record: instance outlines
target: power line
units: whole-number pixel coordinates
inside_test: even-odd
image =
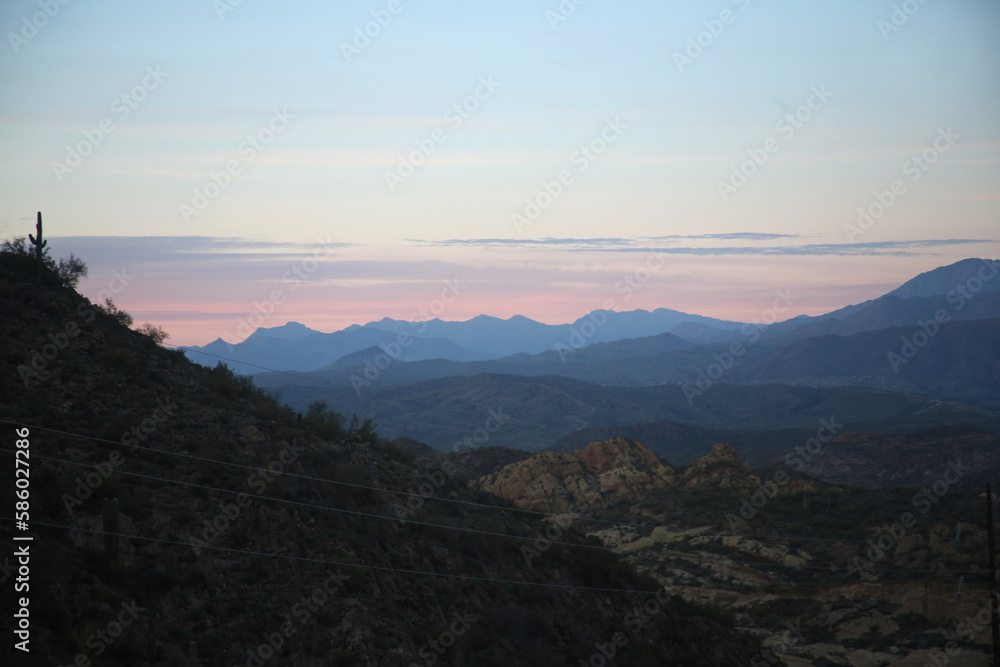
[[[412,496],[416,496],[429,500],[484,507],[492,509],[501,509],[494,505],[429,496],[407,492],[396,491],[315,478],[299,476],[306,479],[350,486],[376,491]],[[172,345],[163,346],[194,352],[272,372],[343,389],[346,387],[315,378],[261,366],[213,354]],[[764,539],[773,539],[789,541],[803,541],[836,542],[866,544],[869,540],[826,538],[799,536],[751,535],[740,535],[745,538]],[[613,521],[594,518],[573,516],[574,520],[620,526],[646,528],[656,528],[656,525]],[[509,508],[513,511],[553,518],[560,516],[555,514],[518,508]],[[715,533],[712,537],[721,537],[729,535],[725,533]],[[215,461],[224,465],[229,465],[225,462]]]
[[[235,495],[245,495],[249,497],[281,503],[383,520],[396,521],[401,519],[395,517],[310,503],[260,495],[166,478],[115,469],[115,473],[168,483]],[[513,535],[458,526],[452,526],[408,519],[404,519],[406,523],[504,538],[528,541],[535,541],[537,537]],[[34,454],[35,458],[100,470],[99,465],[71,461],[43,455]],[[547,540],[550,544],[584,548],[612,550],[604,545],[592,545],[580,543]],[[14,450],[0,448],[0,451],[14,453]]]
[[[130,540],[140,540],[235,553],[259,557],[275,558],[373,570],[397,574],[406,574],[498,583],[594,591],[611,593],[656,594],[662,591],[634,590],[582,586],[541,582],[534,582],[446,573],[353,563],[323,559],[252,551],[204,544],[195,545],[188,543],[139,535],[131,535],[94,529],[43,522],[32,520],[31,524],[47,527],[123,537]],[[0,520],[14,522],[13,518],[0,516]]]
[[[496,509],[503,509],[494,505],[422,495],[417,493],[397,491],[299,475],[292,473],[282,473],[301,478],[388,493],[393,493],[432,500]],[[245,362],[179,346],[165,345],[164,346],[194,352],[272,372],[339,388],[345,387],[318,379]],[[866,544],[868,540],[826,538],[798,536],[750,535],[740,535],[745,538],[764,539],[775,539],[789,541],[804,541],[837,542]],[[651,524],[642,524],[605,520],[589,517],[573,517],[578,521],[586,521],[616,526],[647,528],[659,527]],[[510,511],[519,512],[553,518],[560,516],[552,513],[536,511],[519,508],[509,508]],[[209,459],[200,459],[225,465],[240,465]],[[712,537],[720,537],[730,535],[723,533],[715,533]],[[175,453],[145,448],[154,451],[170,454]],[[78,437],[90,437],[77,433]],[[113,441],[98,440],[115,444]]]
[[[280,474],[299,479],[373,491],[420,498],[427,500],[471,506],[506,512],[515,512],[556,519],[561,515],[514,507],[507,507],[420,494],[333,480],[290,472],[283,470]],[[74,437],[161,454],[270,474],[274,473],[268,469],[243,464],[137,445],[125,445],[119,442],[78,433],[33,425],[0,418],[0,423],[6,423],[59,434]],[[800,541],[833,542],[866,544],[868,540],[841,538],[829,538],[805,536],[766,535],[731,533],[701,533],[702,536],[717,538],[732,536],[754,539],[763,539],[785,541]],[[574,522],[589,522],[621,527],[654,528],[661,527],[653,524],[640,524],[574,516]],[[65,463],[76,465],[94,465],[56,459],[52,459]],[[230,493],[241,493],[234,491],[212,487],[205,488]],[[176,480],[153,478],[164,482],[185,483]],[[115,470],[120,473],[141,476],[136,473]],[[14,450],[0,448],[0,451],[10,452]],[[446,528],[450,528],[437,524],[426,524]],[[265,496],[246,495],[269,499]],[[35,455],[39,458],[46,458],[41,455]]]
[[[264,496],[177,480],[121,470],[115,470],[120,474],[218,492],[233,494],[243,494],[249,497],[276,502],[385,520],[397,520],[393,517],[291,500]],[[518,536],[457,526],[450,526],[414,520],[406,520],[412,524],[510,539],[532,541],[538,538],[526,536]],[[777,568],[819,570],[835,572],[839,569],[835,566],[817,566],[745,561],[728,561],[727,564],[764,568]],[[829,538],[820,538],[781,536],[712,534],[708,537],[720,538],[730,536],[792,540],[866,543],[866,541]],[[865,568],[865,572],[878,573],[935,574],[969,574],[967,570],[874,569]],[[101,469],[95,464],[77,462],[36,454],[35,458],[96,469]],[[547,540],[549,544],[614,551],[603,545],[593,545]],[[219,547],[210,547],[222,550],[269,556],[278,555]],[[145,539],[182,545],[187,543],[144,537],[136,537],[136,539]],[[33,521],[34,524],[74,529],[70,527]],[[15,450],[0,449],[13,454]],[[391,568],[379,568],[371,566],[375,569],[385,569],[396,571]]]
[[[249,555],[258,557],[275,558],[373,570],[399,574],[421,575],[498,583],[609,592],[640,594],[655,594],[661,591],[618,589],[538,582],[532,582],[465,575],[370,565],[283,554],[261,552],[203,544],[195,544],[140,535],[135,535],[32,520],[30,524],[60,529],[72,530],[105,535],[112,535],[132,539]],[[773,568],[778,567],[800,569],[814,569],[831,571],[830,566],[802,566],[776,563],[728,561],[732,564]],[[910,569],[878,570],[866,568],[866,572],[881,573],[953,574],[958,573],[968,573],[968,570],[924,570]],[[14,522],[13,518],[0,516],[0,520]]]
[[[282,471],[282,475],[305,480],[392,494],[414,497],[441,502],[480,507],[496,510],[522,513],[552,518],[560,516],[556,514],[515,507],[503,507],[491,504],[432,496],[406,491],[401,491],[327,479],[285,471]],[[273,473],[269,469],[188,454],[153,448],[136,444],[126,445],[120,442],[73,432],[31,425],[26,423],[0,419],[0,423],[6,423],[73,437],[83,438],[97,442],[147,451],[154,453],[244,469],[256,472]],[[655,528],[653,524],[638,524],[597,519],[576,517],[577,519],[620,526]]]
[[[453,526],[357,511],[275,497],[256,494],[150,475],[116,469],[113,473],[229,494],[242,495],[263,500],[384,520],[399,520],[417,525],[474,533],[503,538],[529,541],[538,539],[537,537],[519,536],[459,526]],[[755,539],[767,539],[787,541],[815,541],[839,543],[857,543],[866,544],[867,540],[858,540],[801,536],[751,535],[732,533],[702,533],[698,535],[714,538],[737,537]],[[62,459],[34,453],[35,458],[71,465],[101,470],[99,465]],[[590,545],[581,543],[547,540],[550,544],[612,551],[612,548],[602,545]],[[495,506],[481,505],[490,509],[505,510]],[[0,448],[2,452],[15,453],[15,450]],[[579,521],[592,521],[584,517]]]

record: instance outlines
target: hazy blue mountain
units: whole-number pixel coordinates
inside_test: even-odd
[[[416,362],[430,360],[450,360],[458,362],[483,361],[487,359],[486,355],[461,347],[447,338],[411,338],[406,345],[400,345],[398,338],[387,344],[367,348],[345,355],[324,367],[318,371],[341,368],[352,369],[365,366],[366,362],[382,364],[387,362],[380,357],[403,362]]]
[[[857,308],[837,318],[830,317],[814,318],[800,323],[794,328],[782,326],[786,323],[776,324],[762,336],[772,343],[786,343],[813,337],[829,335],[848,336],[865,332],[897,327],[914,326],[933,319],[942,310],[951,321],[967,321],[1000,318],[1000,292],[987,292],[983,290],[967,299],[959,295],[904,298],[889,294],[865,303],[862,308]]]
[[[455,376],[461,377],[490,373],[530,376],[556,375],[624,386],[656,384],[679,381],[687,376],[687,370],[667,371],[673,375],[648,375],[666,369],[684,369],[693,365],[704,365],[713,361],[712,353],[669,333],[655,336],[594,344],[575,349],[548,350],[538,354],[520,353],[493,360],[463,361],[441,358],[408,361],[402,358],[389,363],[384,348],[373,348],[348,355],[319,370],[301,373],[295,378],[275,373],[258,373],[254,379],[260,386],[273,387],[289,384],[312,386],[320,384],[347,387],[389,386]],[[666,359],[671,352],[679,354],[675,359]]]
[[[803,339],[787,345],[766,358],[753,360],[733,370],[726,378],[735,381],[776,382],[827,386],[837,384],[864,385],[979,403],[1000,409],[1000,318],[988,320],[948,321],[941,323],[923,321],[923,325],[881,329],[848,336],[830,335]]]
[[[582,347],[589,344],[652,336],[667,332],[681,324],[690,322],[725,330],[737,330],[742,324],[660,308],[653,311],[638,310],[623,312],[596,310],[568,324],[549,325],[518,315],[505,319],[482,315],[463,322],[434,319],[422,324],[387,318],[361,326],[352,326],[346,330],[374,328],[428,337],[447,338],[464,348],[481,352],[493,359],[517,353],[533,354],[553,349]]]
[[[352,326],[347,330],[373,328],[396,332],[403,332],[422,337],[447,338],[461,347],[479,352],[490,358],[496,358],[517,352],[538,352],[551,347],[562,337],[562,330],[519,315],[514,316],[506,320],[486,315],[480,315],[466,321],[447,321],[437,318],[424,322],[411,322],[387,318],[361,326]]]
[[[596,311],[578,319],[570,327],[585,336],[588,343],[611,342],[630,338],[649,337],[668,332],[682,325],[698,325],[728,332],[738,331],[743,325],[742,323],[689,314],[665,308],[659,308],[652,311],[639,309],[625,312]],[[593,335],[586,337],[585,326],[599,320],[600,314],[606,314],[608,318],[606,323],[599,327]]]
[[[364,325],[354,325],[330,334],[316,332],[301,324],[292,322],[280,327],[259,330],[238,344],[230,344],[219,339],[205,346],[192,346],[185,348],[192,360],[213,365],[221,357],[232,360],[231,367],[239,372],[252,373],[261,371],[245,363],[272,369],[301,371],[321,369],[347,356],[382,344],[391,348],[404,341],[409,341],[396,356],[403,361],[434,359],[465,361],[496,359],[515,354],[536,354],[551,350],[567,352],[598,343],[641,338],[667,334],[659,343],[662,352],[663,345],[683,346],[682,340],[668,334],[668,330],[684,323],[712,327],[716,330],[737,331],[742,324],[681,313],[667,309],[651,311],[638,310],[621,313],[610,311],[595,311],[569,324],[549,325],[519,315],[504,319],[483,315],[461,322],[434,319],[426,322],[411,322],[387,318]],[[358,361],[363,364],[367,355],[361,355]],[[336,364],[342,367],[353,361]]]
[[[731,329],[723,329],[692,321],[685,321],[672,328],[669,332],[676,336],[691,343],[711,343],[729,339],[739,335],[737,330]]]
[[[213,366],[220,360],[224,360],[235,371],[242,373],[258,373],[263,368],[287,371],[304,371],[324,366],[348,354],[380,344],[388,344],[396,340],[396,334],[378,329],[363,329],[328,333],[313,333],[301,338],[293,340],[253,335],[243,342],[234,345],[219,339],[203,347],[193,346],[185,349],[187,356],[195,362]]]
[[[954,297],[960,296],[962,289],[969,293],[980,292],[984,294],[1000,291],[1000,279],[992,279],[1000,277],[1000,261],[986,259],[970,258],[920,274],[887,294],[905,299],[921,297],[946,296],[950,294]]]
[[[482,436],[478,444],[501,445],[536,452],[581,429],[598,426],[615,426],[663,421],[709,429],[748,431],[791,429],[817,431],[823,418],[843,425],[843,430],[885,431],[914,429],[944,423],[964,424],[996,432],[1000,431],[1000,413],[966,404],[861,387],[802,387],[798,386],[717,384],[691,402],[679,385],[635,387],[605,386],[557,376],[528,377],[487,373],[468,377],[450,377],[403,385],[369,387],[357,392],[348,387],[286,385],[280,389],[281,398],[295,409],[304,411],[313,401],[322,400],[345,411],[375,420],[384,437],[408,437],[445,450],[478,432]]]
[[[218,340],[204,347],[188,347],[191,358],[214,365],[216,358],[195,354],[200,351],[241,362],[278,370],[317,370],[332,365],[341,371],[380,354],[374,350],[346,360],[342,358],[383,344],[394,350],[403,341],[412,341],[393,354],[401,363],[435,359],[475,364],[465,367],[442,363],[388,370],[379,376],[382,383],[414,381],[451,374],[466,375],[482,372],[517,372],[529,375],[556,374],[615,384],[646,384],[679,381],[687,377],[682,367],[703,368],[731,342],[748,343],[744,324],[659,308],[652,311],[594,311],[568,324],[549,325],[518,315],[505,319],[483,315],[462,322],[434,319],[421,323],[387,318],[329,334],[319,333],[297,323],[257,331],[245,341],[233,346]],[[762,348],[784,346],[798,340],[833,335],[845,336],[891,328],[914,326],[933,317],[943,309],[953,321],[1000,318],[1000,280],[993,281],[995,264],[988,260],[969,259],[922,274],[882,297],[845,307],[817,317],[802,316],[767,327],[750,356],[758,356]],[[579,351],[596,345],[641,339],[650,339],[612,349],[595,348],[584,356]],[[609,359],[631,359],[620,368],[609,366]],[[233,365],[242,372],[260,371],[252,366]],[[569,353],[577,358],[567,366]],[[639,357],[660,357],[641,362]],[[673,333],[670,338],[651,339]]]
[[[310,328],[298,322],[289,322],[284,325],[276,327],[266,328],[262,327],[257,329],[249,338],[269,338],[294,341],[302,339],[314,334],[320,334],[321,332]]]
[[[273,387],[294,384],[309,388],[332,385],[363,390],[451,377],[466,377],[484,373],[515,375],[526,377],[559,376],[609,386],[647,386],[688,383],[690,387],[708,392],[716,380],[733,383],[775,383],[810,386],[863,386],[977,403],[1000,409],[1000,319],[947,321],[940,325],[929,324],[924,318],[924,326],[892,327],[845,336],[828,334],[793,341],[775,347],[772,341],[742,341],[742,353],[732,357],[729,344],[693,345],[670,334],[590,345],[577,350],[547,351],[537,355],[517,354],[498,360],[463,362],[437,359],[407,363],[401,360],[373,367],[377,347],[366,358],[360,354],[338,362],[321,371],[303,373],[298,378],[266,373],[254,376],[260,386]],[[905,348],[904,340],[917,342]],[[887,301],[925,301],[891,299]]]
[[[813,317],[804,316],[770,326],[765,335],[768,338],[789,341],[828,334],[847,335],[887,328],[913,325],[933,317],[939,309],[944,309],[953,320],[987,319],[1000,317],[1000,262],[983,259],[971,258],[925,272],[880,297]]]

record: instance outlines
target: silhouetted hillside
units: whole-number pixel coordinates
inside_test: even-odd
[[[627,645],[616,648],[621,664],[748,665],[758,646],[679,599],[629,592],[658,590],[655,582],[621,563],[615,555],[567,528],[553,546],[527,561],[520,550],[551,526],[486,495],[469,491],[443,471],[418,471],[405,450],[383,443],[368,422],[349,422],[320,404],[295,413],[224,367],[204,368],[124,327],[120,312],[99,309],[71,289],[45,286],[10,275],[0,278],[0,419],[7,420],[9,448],[15,440],[12,422],[27,424],[31,455],[31,591],[32,654],[27,664],[182,665],[194,649],[200,665],[258,664],[409,665],[429,661],[451,665],[577,665],[620,631],[629,632]],[[658,605],[642,632],[630,632],[624,621],[632,608],[643,603]],[[13,497],[13,475],[5,475],[0,485],[4,497]],[[4,520],[0,533],[10,543],[14,525]],[[12,587],[4,586],[5,609],[13,609]],[[12,617],[8,612],[3,623],[10,637]]]

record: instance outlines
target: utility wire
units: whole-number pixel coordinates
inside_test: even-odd
[[[387,515],[374,514],[365,512],[261,495],[167,478],[120,470],[114,470],[115,473],[166,483],[181,485],[206,490],[237,495],[245,495],[251,498],[353,515],[382,520],[397,521],[401,518]],[[496,537],[526,541],[535,541],[538,537],[520,536],[459,526],[452,526],[408,519],[403,519],[405,523],[479,534]],[[34,458],[101,470],[97,464],[70,461],[49,456],[34,454]],[[592,545],[579,543],[546,540],[550,543],[572,547],[598,549],[610,551],[611,549],[603,545]],[[16,450],[0,449],[12,453]]]
[[[561,515],[515,507],[505,507],[484,503],[424,495],[407,491],[401,491],[327,479],[285,471],[282,471],[282,475],[305,480],[392,494],[414,497],[441,502],[481,507],[497,510],[521,513],[553,518]],[[108,444],[204,462],[244,469],[252,471],[273,474],[271,470],[248,465],[149,447],[141,445],[127,445],[120,442],[83,434],[27,424],[4,419],[0,419],[0,423],[6,423],[73,437],[77,437]],[[587,518],[573,517],[577,519],[620,526],[655,528],[653,524],[638,524]]]
[[[101,530],[43,522],[32,520],[29,524],[60,529],[72,530],[107,535],[114,535],[131,540],[140,540],[241,554],[259,557],[276,558],[329,565],[366,569],[398,574],[406,574],[498,583],[568,589],[586,590],[611,593],[656,594],[663,591],[637,590],[593,587],[542,582],[534,582],[446,573],[344,562],[325,559],[269,553],[209,545],[194,545],[189,543],[146,536],[109,532]],[[0,520],[14,522],[13,518],[0,516]]]
[[[412,497],[448,503],[478,507],[505,512],[516,512],[554,519],[562,515],[514,507],[505,507],[484,503],[445,498],[333,480],[290,472],[282,470],[281,475],[316,482]],[[232,467],[268,474],[275,474],[268,469],[138,445],[126,445],[120,442],[68,431],[48,428],[0,418],[0,422],[123,447]],[[763,539],[784,541],[831,542],[866,544],[869,540],[802,536],[747,534],[738,533],[699,533],[699,537],[719,538],[733,536],[754,539]],[[573,515],[573,521],[606,524],[618,527],[656,528],[660,526],[652,524],[642,524],[614,521]],[[281,502],[393,520],[398,519],[382,515],[374,515],[258,495],[248,493],[247,496]],[[163,482],[183,484],[220,492],[237,494],[242,492],[206,486],[165,478],[160,478],[119,470],[113,472],[152,479]],[[34,454],[39,459],[47,458],[63,463],[97,468],[96,464],[87,464]],[[484,532],[465,528],[426,523],[425,525],[448,529]],[[569,546],[582,546],[592,548],[608,548],[574,543],[557,543]],[[497,536],[518,539],[536,539],[493,533],[485,532]],[[14,452],[0,447],[0,451]],[[422,523],[406,519],[411,523]]]
[[[623,593],[644,594],[655,594],[662,591],[616,589],[541,582],[532,582],[465,575],[370,565],[283,554],[261,552],[203,544],[195,544],[140,535],[134,535],[33,520],[29,524],[61,529],[70,530],[106,535],[113,535],[132,540],[139,540],[234,553],[260,557],[283,559],[373,570],[401,574],[421,575],[509,584]],[[880,573],[957,574],[968,574],[968,570],[866,569],[865,572]],[[758,566],[765,568],[779,567],[801,569],[816,569],[831,571],[830,566],[801,566],[776,563],[729,561],[733,564]],[[0,520],[14,522],[14,518],[0,516]]]

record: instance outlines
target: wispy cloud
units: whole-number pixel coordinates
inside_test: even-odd
[[[766,241],[807,238],[800,235],[744,232],[727,234],[673,235],[632,239],[616,238],[592,238],[588,239],[568,238],[517,239],[503,238],[428,240],[410,240],[414,243],[430,246],[452,246],[498,248],[550,248],[568,251],[637,252],[658,252],[667,254],[713,256],[717,255],[850,256],[879,255],[908,255],[931,254],[935,247],[971,244],[996,243],[997,239],[927,239],[900,241],[878,241],[859,243],[840,243],[728,246],[674,246],[669,244],[678,240],[691,240]],[[666,245],[651,245],[662,242]]]
[[[325,248],[336,249],[348,247],[354,244],[329,242],[319,239],[311,243],[264,241],[230,237],[188,236],[151,236],[139,237],[117,236],[63,236],[51,238],[54,254],[71,252],[96,263],[106,262],[110,264],[125,262],[132,264],[150,264],[184,262],[224,262],[287,261],[311,254],[320,242]]]
[[[701,234],[693,235],[669,235],[628,238],[617,237],[597,238],[562,238],[546,237],[533,239],[488,238],[484,239],[447,239],[443,240],[405,239],[409,243],[431,246],[481,246],[486,245],[537,246],[582,246],[605,247],[612,249],[616,247],[628,247],[658,242],[670,242],[682,240],[729,240],[768,241],[780,239],[807,238],[801,235],[751,232],[738,232],[734,233]]]

